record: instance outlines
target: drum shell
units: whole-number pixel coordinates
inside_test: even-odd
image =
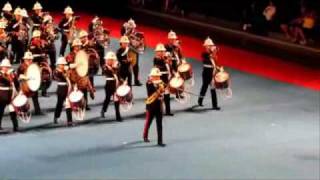
[[[227,80],[223,82],[216,82],[215,80],[214,85],[217,90],[218,89],[224,89],[229,88],[229,81]]]
[[[29,112],[30,108],[30,104],[27,102],[26,104],[20,107],[17,107],[13,105],[15,112],[20,113],[25,113]]]
[[[22,81],[20,86],[22,86],[20,88],[24,95],[28,97],[30,97],[34,95],[34,92],[30,90],[30,89],[26,81]]]
[[[84,107],[85,103],[85,101],[83,97],[80,101],[76,102],[71,102],[70,100],[70,105],[73,110],[83,109],[82,108]]]
[[[192,72],[188,71],[184,72],[179,72],[179,74],[184,80],[188,80],[192,78]]]

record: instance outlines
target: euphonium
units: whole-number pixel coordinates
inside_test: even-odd
[[[164,83],[160,83],[159,86],[158,90],[155,92],[145,100],[145,103],[148,105],[152,104],[155,100],[156,101],[165,90],[165,88]]]

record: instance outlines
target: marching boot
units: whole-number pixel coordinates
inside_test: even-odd
[[[137,78],[135,81],[135,86],[142,86],[142,84]]]
[[[13,126],[13,131],[16,132],[18,131],[18,123],[17,116],[15,112],[10,112],[10,116]]]
[[[167,117],[168,116],[173,116],[172,112],[171,114],[170,100],[170,94],[165,94],[164,96],[165,108]]]
[[[101,118],[105,118],[105,113],[102,109],[100,113]]]
[[[217,101],[217,97],[216,90],[214,89],[211,90],[212,105],[212,109],[215,110],[219,111],[219,110],[222,108],[218,107]]]
[[[67,126],[73,126],[72,116],[72,112],[71,108],[67,108],[69,109],[66,109],[67,121]]]
[[[58,118],[55,117],[53,121],[54,124],[58,124]]]
[[[47,89],[44,89],[41,93],[42,97],[49,97],[48,92],[47,94]]]
[[[203,97],[199,97],[198,100],[198,105],[202,107],[203,107]]]
[[[120,106],[119,102],[114,102],[116,114],[116,121],[117,121],[121,122],[122,120],[120,113]]]

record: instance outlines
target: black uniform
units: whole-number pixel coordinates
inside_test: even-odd
[[[54,75],[54,79],[57,81],[57,85],[58,83],[56,94],[57,92],[57,102],[54,115],[54,123],[56,124],[59,117],[60,117],[62,110],[64,102],[65,102],[68,95],[68,90],[69,86],[65,77],[64,72],[61,71],[56,69],[53,74]],[[66,113],[67,119],[68,124],[72,124],[72,112],[71,107],[69,107],[66,109]]]
[[[146,120],[144,128],[143,137],[144,141],[146,142],[150,141],[148,139],[148,133],[152,122],[155,117],[156,119],[157,130],[158,138],[158,143],[159,145],[163,145],[162,128],[162,120],[163,116],[162,107],[162,95],[160,95],[159,98],[150,104],[146,105]],[[159,91],[160,84],[154,84],[152,81],[148,80],[146,84],[147,92],[148,96],[152,96],[155,92]]]
[[[38,15],[34,13],[33,13],[30,18],[31,18],[31,19],[33,23],[33,27],[32,31],[36,30],[40,30],[43,20],[43,17]]]
[[[202,55],[203,62],[203,66],[202,79],[203,82],[200,93],[200,96],[198,100],[198,104],[202,107],[203,99],[204,98],[209,85],[211,84],[213,76],[214,69],[216,68],[215,65],[216,64],[213,64],[211,60],[212,58],[210,54],[211,53],[205,52]],[[213,87],[211,90],[211,94],[212,104],[213,109],[219,109],[217,102],[217,96],[216,91]]]
[[[59,27],[61,31],[62,36],[61,38],[61,42],[60,55],[63,56],[64,56],[66,48],[68,44],[68,38],[67,34],[69,33],[72,26],[72,21],[73,21],[72,19],[68,20],[65,16],[64,19],[63,17],[59,24]]]
[[[117,53],[117,58],[120,64],[119,75],[123,82],[124,81],[127,79],[128,84],[131,88],[132,84],[132,76],[131,67],[131,63],[128,58],[129,47],[126,49],[122,48],[118,49]]]
[[[13,33],[12,40],[12,51],[14,52],[15,56],[15,62],[19,62],[22,58],[26,49],[28,42],[29,38],[28,33],[28,28],[29,26],[23,21],[18,21],[15,19],[13,19],[10,23],[8,27],[8,31]],[[24,32],[23,35],[18,33],[20,32]]]
[[[3,72],[0,72],[0,129],[2,129],[1,125],[2,119],[4,113],[5,107],[11,103],[12,99],[12,94],[13,92],[11,83],[7,78],[6,79],[4,74],[3,76]],[[13,125],[13,129],[14,131],[18,131],[18,125],[17,116],[15,112],[10,112],[10,117]],[[16,77],[15,75],[14,82],[14,83],[17,89],[18,87],[18,82]]]
[[[56,59],[56,50],[55,41],[57,37],[57,35],[56,34],[52,34],[46,31],[48,30],[44,29],[42,30],[41,39],[43,39],[47,42],[46,45],[45,50],[49,57],[50,61],[50,66],[52,70],[55,69]]]
[[[182,58],[182,54],[180,48],[175,46],[176,45],[170,44],[166,44],[165,47],[168,52],[170,52],[170,53],[172,57],[172,64],[171,66],[173,71],[177,73],[178,67],[181,63]]]
[[[41,109],[39,103],[38,96],[38,92],[36,92],[32,94],[32,99],[34,106],[35,110],[35,114],[37,115],[42,114]],[[28,67],[27,64],[23,63],[24,64],[21,64],[17,70],[17,75],[18,77],[23,74],[25,74],[26,71]]]
[[[109,65],[105,65],[103,68],[103,74],[104,74],[106,78],[105,91],[105,98],[102,109],[101,114],[102,117],[104,117],[104,114],[107,110],[110,102],[111,96],[113,96],[115,94],[117,86],[117,82],[116,77],[117,79],[117,74],[116,69],[113,68],[108,66]],[[119,107],[120,106],[119,101],[115,101],[114,104],[115,105],[116,119],[117,121],[121,121],[122,120]]]
[[[161,79],[165,85],[166,86],[168,86],[169,82],[169,75],[170,69],[168,69],[167,65],[164,59],[159,58],[155,57],[154,60],[154,66],[160,69],[162,76],[161,74]],[[170,95],[167,91],[164,96],[165,108],[166,115],[174,115],[171,113],[170,96]]]

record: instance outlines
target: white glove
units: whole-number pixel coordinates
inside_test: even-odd
[[[70,69],[72,69],[76,68],[77,65],[74,63],[72,64],[70,64]]]

